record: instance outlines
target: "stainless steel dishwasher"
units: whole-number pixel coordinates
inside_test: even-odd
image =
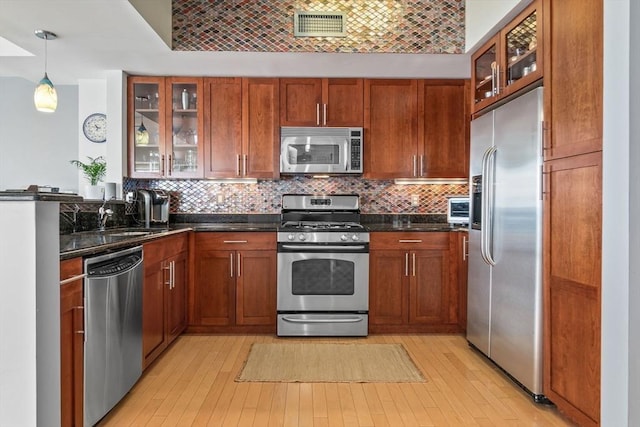
[[[84,427],[93,426],[111,410],[133,386],[142,374],[142,301],[143,257],[142,246],[129,249],[85,259],[85,341],[84,364]]]

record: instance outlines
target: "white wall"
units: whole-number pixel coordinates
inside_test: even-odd
[[[0,177],[0,190],[15,189],[23,189],[32,184],[57,186],[64,190],[78,191],[75,167],[68,162],[78,156],[77,138],[78,118],[77,86],[56,85],[58,96],[58,107],[55,113],[41,113],[36,110],[33,103],[33,93],[35,89],[34,83],[18,77],[0,77]]]
[[[107,94],[105,81],[96,79],[81,79],[79,82],[78,105],[78,128],[76,138],[78,142],[78,159],[84,163],[89,162],[88,157],[95,158],[102,156],[107,162],[107,171],[109,168],[109,162],[107,156],[107,146],[108,140],[103,143],[94,143],[90,141],[85,137],[82,129],[82,125],[86,117],[94,113],[106,113]],[[85,187],[90,183],[84,176],[81,170],[77,171],[77,186],[81,194],[85,196]],[[109,124],[109,117],[107,117],[107,127]]]
[[[473,52],[479,45],[485,41],[500,28],[509,21],[528,4],[533,0],[466,0],[465,7],[465,52]]]

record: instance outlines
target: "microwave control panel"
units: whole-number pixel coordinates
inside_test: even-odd
[[[354,172],[362,172],[362,130],[351,130],[350,134],[350,146],[351,150],[350,157],[350,170]]]

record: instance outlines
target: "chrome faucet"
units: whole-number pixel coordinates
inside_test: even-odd
[[[105,209],[105,205],[107,202],[107,200],[105,200],[100,208],[99,207],[98,214],[98,227],[99,231],[105,231],[105,227],[107,219],[113,214],[113,212],[110,208]]]

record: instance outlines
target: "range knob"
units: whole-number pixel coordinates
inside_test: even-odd
[[[359,240],[359,236],[357,234],[353,234],[351,238],[353,241],[357,241]]]
[[[347,235],[346,234],[342,234],[344,235],[341,235],[340,240],[343,241],[347,241],[348,239]]]
[[[306,239],[306,235],[302,233],[301,233],[298,235],[298,239],[301,241],[305,241]]]
[[[290,242],[291,241],[295,239],[295,235],[293,233],[289,233],[291,234],[288,234],[287,238]]]

